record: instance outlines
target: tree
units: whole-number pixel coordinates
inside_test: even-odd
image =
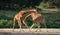
[[[15,9],[26,8],[27,6],[27,8],[31,7],[34,8],[34,7],[39,5],[42,1],[43,0],[0,0],[0,5],[1,3],[0,7],[1,5],[1,9],[13,9],[11,10]]]

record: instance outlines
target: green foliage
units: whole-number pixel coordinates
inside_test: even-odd
[[[31,26],[33,22],[34,21],[30,18],[28,18],[27,21],[28,26]]]
[[[60,4],[60,0],[50,0],[45,3],[49,3],[46,5],[51,6],[55,6],[59,8],[60,7],[59,2]]]
[[[17,10],[18,11],[18,10],[22,10],[23,8],[30,8],[31,7],[31,8],[35,8],[37,6],[38,7],[41,4],[41,7],[40,8],[44,7],[46,4],[45,3],[48,3],[50,7],[51,5],[57,6],[58,8],[60,7],[60,4],[59,3],[60,3],[60,0],[0,0],[0,10]],[[41,3],[42,2],[42,4]],[[44,4],[43,4],[44,3]]]
[[[11,20],[9,20],[7,24],[7,28],[8,27],[12,28],[13,26],[13,21]]]
[[[7,28],[10,27],[8,28],[12,27],[12,22],[14,21],[10,20],[6,20],[2,19],[1,21],[0,19],[0,28]]]
[[[0,9],[5,10],[20,10],[27,7],[27,8],[31,7],[34,8],[34,7],[39,5],[42,1],[43,0],[0,0],[1,9],[0,7]]]
[[[47,28],[60,28],[60,14],[52,14],[50,13],[46,14],[42,13],[46,20],[45,20]],[[12,28],[13,26],[13,20],[11,19],[2,19],[4,18],[0,19],[0,28]],[[27,23],[29,27],[33,24],[33,20],[30,18],[28,18],[27,21]],[[42,28],[46,27],[44,26],[44,22],[45,21],[41,22],[41,28]],[[37,28],[39,26],[36,24],[35,23],[34,28]],[[15,25],[15,28],[19,28],[19,26],[17,25]],[[25,24],[24,26],[23,24],[22,28],[26,28]],[[17,23],[16,22],[16,24],[17,24]]]
[[[6,27],[7,23],[7,20],[2,20],[4,19],[0,20],[0,28],[5,27]]]

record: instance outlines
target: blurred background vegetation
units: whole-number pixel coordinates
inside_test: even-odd
[[[36,8],[38,9],[38,13],[41,13],[44,17],[46,20],[45,20],[47,28],[60,28],[60,0],[0,0],[0,28],[12,28],[13,26],[13,19],[14,15],[20,11],[21,10],[27,9]],[[28,26],[30,27],[31,26],[33,22],[31,18],[28,18],[27,21]],[[43,25],[44,22],[41,23],[41,28],[44,28],[44,23]],[[15,28],[19,28],[18,24],[17,26],[16,24]],[[37,28],[37,25],[33,26],[36,28]],[[25,28],[24,24],[22,27],[23,28]]]

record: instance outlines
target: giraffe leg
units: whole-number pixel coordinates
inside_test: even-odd
[[[38,23],[38,29],[37,28],[36,32],[40,32],[42,30],[39,30],[40,28],[40,23],[38,21],[37,25]]]
[[[28,26],[26,22],[27,21],[22,20],[24,25],[28,28]]]
[[[14,32],[14,28],[16,20],[14,17],[13,29]]]
[[[30,28],[31,30],[34,25],[34,22]]]
[[[35,23],[33,23],[29,30],[31,32],[32,27],[33,29],[34,24]]]
[[[23,23],[28,29],[28,26],[24,20],[23,19]]]
[[[47,28],[45,18],[44,19],[44,25],[47,30]],[[48,33],[48,30],[47,31]]]
[[[15,22],[13,25],[13,33],[14,31]]]
[[[21,24],[22,26],[21,21],[18,21],[18,24],[20,28],[20,33],[22,31]]]
[[[38,30],[40,27],[40,23],[38,23]]]

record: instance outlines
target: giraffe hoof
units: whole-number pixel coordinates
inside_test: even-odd
[[[41,32],[41,30],[37,30],[34,32]]]

